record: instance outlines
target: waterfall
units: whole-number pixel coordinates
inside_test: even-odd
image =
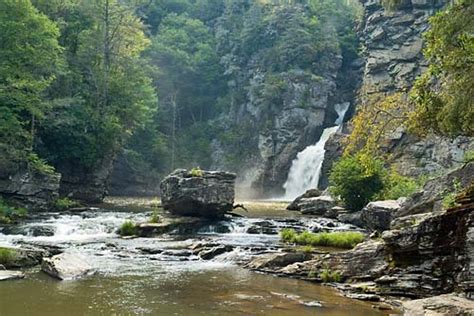
[[[298,153],[296,158],[293,161],[288,176],[287,180],[283,186],[285,190],[285,199],[291,200],[302,194],[307,190],[313,188],[317,188],[320,176],[322,164],[324,159],[325,151],[324,147],[328,139],[339,130],[342,126],[345,114],[349,106],[348,102],[344,103],[335,105],[335,107],[338,117],[335,122],[335,126],[329,127],[324,130],[319,140],[316,144],[308,146],[302,151]]]

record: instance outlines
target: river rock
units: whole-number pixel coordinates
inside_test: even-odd
[[[10,280],[21,279],[25,277],[25,275],[23,272],[19,271],[4,270],[0,270],[0,281]]]
[[[364,227],[368,229],[373,231],[377,231],[381,232],[389,229],[393,214],[395,212],[400,208],[400,203],[396,200],[386,200],[384,201],[379,201],[371,202],[366,205],[361,212],[361,220]]]
[[[308,198],[302,199],[300,203],[300,210],[302,214],[320,215],[324,215],[328,211],[332,209],[336,204],[335,200],[329,196],[318,196],[320,197]]]
[[[302,262],[310,259],[311,255],[301,252],[282,252],[280,253],[273,253],[258,257],[254,259],[246,265],[248,269],[249,268],[255,270],[270,270],[287,266],[296,262]]]
[[[461,315],[470,316],[474,315],[474,302],[457,294],[451,293],[453,294],[448,294],[440,295],[423,299],[412,300],[403,302],[404,315],[409,316],[415,316],[430,315],[434,316],[449,315]]]
[[[199,252],[199,256],[203,259],[205,260],[209,260],[219,255],[233,250],[233,247],[230,245],[220,245],[215,247],[209,248],[205,248]]]
[[[337,217],[338,221],[345,223],[351,224],[358,227],[362,227],[365,225],[364,224],[361,218],[361,212],[349,212],[345,211],[347,212],[340,212],[338,216]]]
[[[196,174],[183,169],[178,169],[164,179],[161,183],[161,197],[163,208],[173,214],[187,216],[191,216],[211,218],[222,218],[224,214],[231,211],[234,203],[234,188],[236,175],[232,173],[216,171],[202,171]]]
[[[136,225],[137,235],[141,237],[151,237],[173,232],[183,233],[182,234],[195,232],[206,223],[199,218],[195,217],[176,217],[168,218],[162,217],[160,222],[156,223],[140,223]]]
[[[50,255],[48,251],[42,249],[34,248],[17,248],[1,247],[5,249],[9,249],[12,253],[12,259],[2,263],[6,268],[22,268],[35,266],[41,263],[43,257]]]
[[[306,191],[306,192],[299,196],[292,202],[288,205],[286,209],[289,210],[295,211],[299,211],[301,207],[300,206],[301,201],[304,199],[316,197],[318,197],[321,195],[321,191],[318,189],[310,189]]]
[[[67,280],[76,279],[82,276],[89,274],[93,271],[91,266],[87,263],[83,257],[77,254],[72,254],[64,253],[62,254],[56,255],[50,258],[44,258],[42,264],[41,269],[46,273],[52,276],[61,280]]]

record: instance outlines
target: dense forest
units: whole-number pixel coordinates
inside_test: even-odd
[[[44,172],[56,170],[62,174],[65,192],[73,190],[66,185],[86,185],[97,181],[97,175],[89,179],[87,175],[107,170],[101,181],[108,179],[113,161],[119,157],[136,173],[158,178],[179,167],[222,168],[238,172],[256,163],[254,157],[270,150],[269,158],[263,158],[263,184],[281,186],[291,159],[321,133],[321,127],[285,141],[299,144],[294,148],[278,148],[289,131],[278,129],[294,116],[279,118],[278,114],[288,108],[305,109],[303,117],[323,111],[314,118],[323,126],[332,123],[332,104],[345,100],[322,101],[343,94],[355,100],[355,84],[351,64],[362,54],[356,30],[363,15],[358,1],[303,0],[299,1],[216,1],[206,0],[126,1],[105,0],[97,1],[5,1],[1,2],[2,47],[1,52],[1,166],[3,171],[27,167]],[[358,151],[363,147],[373,157],[381,131],[386,132],[403,121],[416,131],[430,131],[451,136],[473,134],[472,79],[472,38],[469,32],[472,6],[468,1],[455,1],[451,8],[431,19],[432,30],[426,34],[427,47],[424,53],[431,67],[416,83],[410,97],[404,92],[384,100],[385,96],[371,95],[372,105],[358,110],[350,145],[345,152]],[[382,126],[374,122],[370,130],[365,129],[366,118],[383,108]],[[385,1],[386,10],[402,5],[396,1]],[[265,137],[273,144],[256,153]],[[287,157],[279,165],[276,156]],[[277,180],[274,173],[279,168],[281,174]]]

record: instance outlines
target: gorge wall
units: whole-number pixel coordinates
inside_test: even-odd
[[[384,96],[399,92],[407,92],[412,87],[415,80],[426,69],[427,65],[423,55],[423,33],[429,29],[429,18],[444,6],[448,2],[441,0],[405,0],[403,4],[393,11],[386,10],[381,6],[380,1],[370,0],[361,0],[364,10],[363,22],[360,27],[359,34],[363,49],[364,68],[356,107],[370,106],[370,102],[376,97]],[[392,154],[392,162],[402,174],[409,176],[416,176],[439,173],[448,170],[461,164],[465,152],[474,148],[472,141],[466,137],[458,137],[454,139],[432,135],[422,138],[407,134],[401,127],[384,140],[384,146],[387,152]],[[319,186],[325,188],[328,184],[328,175],[333,162],[339,158],[342,153],[342,142],[345,134],[337,134],[326,143],[326,159],[323,164],[323,174]],[[346,127],[345,132],[350,132]]]

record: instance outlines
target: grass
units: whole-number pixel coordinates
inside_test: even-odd
[[[323,282],[327,283],[330,282],[339,282],[341,281],[341,277],[340,273],[336,271],[331,271],[329,268],[325,267],[327,268],[323,269],[319,276]]]
[[[446,191],[443,196],[442,204],[445,209],[448,209],[457,206],[456,200],[456,196],[462,192],[462,185],[459,179],[454,179],[453,182],[453,187],[452,191]]]
[[[125,221],[121,226],[119,230],[119,234],[122,236],[132,236],[137,235],[137,229],[136,224],[131,221],[127,220],[129,221]]]
[[[26,217],[28,211],[24,208],[16,208],[8,205],[5,201],[0,198],[0,224],[9,224],[16,221]]]
[[[158,214],[158,210],[157,208],[153,208],[152,214],[149,221],[151,223],[159,223],[161,221]]]
[[[79,206],[79,203],[68,198],[69,197],[65,197],[63,198],[59,198],[54,201],[54,205],[53,206],[56,210],[63,211],[64,211],[71,208]]]
[[[5,265],[9,264],[10,263],[16,259],[18,255],[16,250],[9,248],[0,247],[0,264]]]
[[[314,250],[313,246],[309,245],[303,245],[305,246],[301,246],[298,250],[304,253],[309,254],[313,252]]]
[[[283,241],[300,245],[319,246],[324,246],[340,248],[345,248],[349,249],[362,242],[365,238],[364,234],[357,232],[347,232],[313,233],[306,231],[298,234],[292,229],[283,229],[280,234]]]

